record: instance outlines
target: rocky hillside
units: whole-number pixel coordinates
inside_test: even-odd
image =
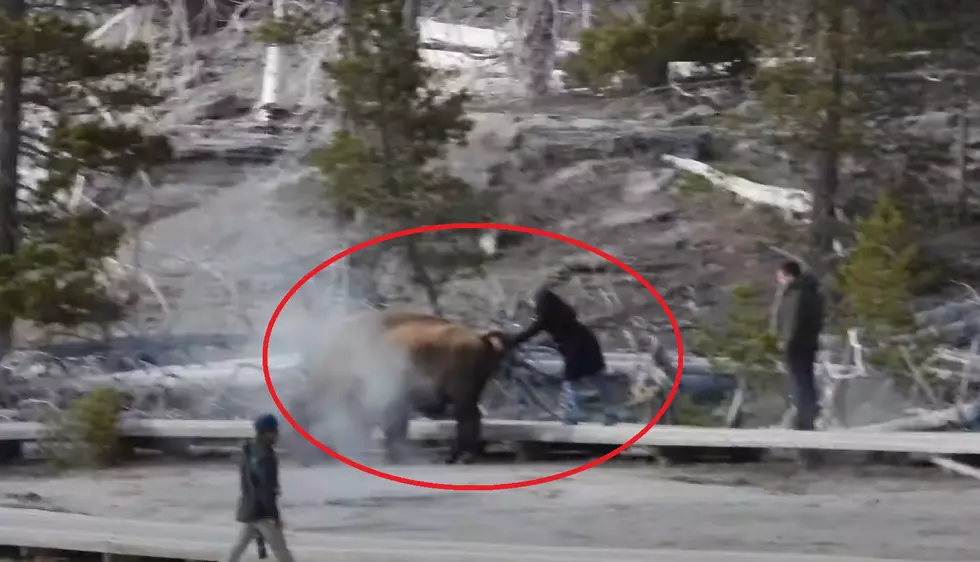
[[[580,107],[574,112],[483,112],[472,114],[477,122],[468,147],[454,150],[450,159],[455,171],[478,186],[503,193],[502,221],[552,230],[585,241],[624,260],[655,285],[681,318],[689,318],[695,309],[712,305],[730,284],[748,279],[768,280],[779,254],[765,250],[773,235],[766,221],[776,221],[775,215],[745,208],[726,194],[678,180],[678,172],[658,159],[663,154],[707,156],[714,138],[710,126],[672,126],[670,120],[611,115],[597,103],[590,116]],[[247,148],[275,142],[258,132],[231,134],[231,125],[212,121],[213,134],[227,137],[221,143],[211,140],[213,153],[205,153],[200,141],[189,141],[188,160],[174,165],[159,188],[141,202],[148,222],[140,237],[142,266],[151,272],[171,301],[174,330],[198,332],[240,330],[263,325],[279,297],[310,268],[340,249],[344,238],[333,228],[328,215],[317,210],[319,183],[286,153],[275,159]],[[633,315],[663,329],[667,320],[659,306],[631,277],[600,259],[566,244],[540,239],[522,239],[503,245],[501,256],[487,267],[493,280],[460,279],[446,292],[448,311],[482,324],[501,304],[499,293],[512,297],[525,294],[550,274],[563,270],[574,273],[570,296],[580,302],[586,316],[620,325]],[[396,269],[386,288],[396,300],[424,302]],[[153,307],[143,312],[157,322],[161,311]]]
[[[455,75],[447,76],[449,87],[468,86],[478,95],[470,110],[476,124],[468,147],[452,150],[449,163],[455,172],[480,188],[496,190],[503,196],[502,221],[545,228],[583,240],[624,260],[652,282],[684,323],[718,303],[734,283],[753,281],[764,287],[785,250],[793,251],[803,227],[762,204],[752,207],[704,181],[696,181],[661,158],[664,154],[694,159],[754,182],[803,189],[807,183],[768,132],[770,120],[763,107],[734,90],[683,85],[682,95],[636,95],[612,99],[563,90],[533,103],[515,96],[514,80],[495,58],[506,58],[502,41],[498,55],[455,60]],[[145,329],[168,329],[180,332],[260,332],[282,294],[308,270],[358,236],[336,230],[321,202],[319,182],[300,161],[305,151],[325,139],[332,127],[331,110],[323,101],[324,80],[318,62],[333,51],[326,38],[286,53],[286,76],[279,100],[293,115],[273,130],[258,127],[248,114],[259,97],[263,51],[250,36],[248,21],[178,47],[169,44],[166,28],[151,14],[135,19],[127,34],[151,39],[158,47],[157,67],[167,99],[155,121],[173,136],[182,156],[151,191],[134,193],[125,205],[145,226],[124,255],[128,260],[138,248],[139,264],[153,276],[168,305],[147,294],[134,321]],[[502,298],[524,294],[549,274],[562,269],[574,273],[567,293],[582,306],[584,315],[609,328],[609,338],[631,322],[666,331],[666,318],[659,306],[631,277],[568,245],[531,238],[508,246],[488,268],[491,279],[456,279],[445,298],[449,312],[480,324],[503,305]],[[945,97],[902,117],[909,132],[949,140],[957,126]],[[393,299],[421,304],[421,296],[396,268],[386,281]],[[492,18],[492,13],[465,13],[443,17]],[[126,40],[119,30],[104,34],[103,41]],[[849,176],[860,179],[863,170],[855,169]],[[980,146],[970,138],[970,151]]]

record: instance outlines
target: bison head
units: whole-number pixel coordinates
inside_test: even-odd
[[[486,355],[486,363],[492,370],[496,370],[500,363],[512,350],[514,346],[510,337],[501,331],[493,330],[484,333],[480,335],[480,339],[484,343]]]

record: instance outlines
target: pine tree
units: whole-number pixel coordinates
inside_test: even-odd
[[[447,94],[429,85],[435,71],[422,62],[415,27],[404,24],[401,0],[365,0],[353,3],[345,16],[341,59],[324,64],[337,86],[335,102],[344,113],[349,126],[337,133],[329,144],[315,153],[312,160],[325,177],[328,197],[347,218],[361,217],[375,231],[390,231],[408,227],[487,218],[492,206],[484,196],[437,164],[449,143],[464,144],[473,123],[465,117],[464,106],[471,96],[465,91]],[[412,271],[414,281],[425,290],[430,306],[439,313],[439,289],[460,267],[477,266],[482,259],[470,230],[439,235],[417,235],[399,239],[392,249],[404,257]]]
[[[734,15],[726,13],[720,2],[690,5],[679,9],[672,0],[648,0],[641,17],[606,16],[600,26],[582,31],[580,52],[569,59],[566,69],[573,79],[594,87],[605,85],[615,73],[624,72],[638,80],[641,85],[648,87],[662,86],[668,81],[668,65],[670,61],[691,61],[706,65],[727,65],[727,73],[736,77],[752,69],[751,57],[754,53],[754,34],[744,22]]]
[[[757,289],[749,285],[739,285],[732,289],[731,298],[724,321],[701,330],[695,340],[698,351],[711,358],[717,368],[723,370],[734,369],[747,387],[755,391],[764,391],[779,383],[777,363],[780,359],[777,339],[769,328],[769,308],[765,299]]]
[[[770,29],[765,42],[781,52],[781,46],[791,43],[797,48],[799,57],[760,69],[754,85],[766,107],[776,117],[775,130],[769,122],[765,128],[794,158],[795,171],[805,178],[813,197],[813,209],[810,236],[810,262],[819,269],[833,249],[833,240],[841,234],[836,212],[845,204],[842,195],[842,163],[848,159],[867,163],[876,173],[874,190],[883,183],[897,185],[905,172],[884,164],[883,148],[903,142],[891,128],[867,126],[872,121],[886,122],[892,118],[897,105],[891,97],[897,94],[885,80],[889,70],[909,63],[897,55],[918,35],[914,27],[888,17],[888,11],[841,0],[812,0],[802,25],[788,29]]]
[[[932,79],[944,81],[955,88],[955,112],[957,132],[953,153],[955,157],[957,202],[956,207],[957,217],[961,223],[969,223],[976,214],[977,193],[975,177],[971,172],[977,166],[977,159],[971,155],[970,142],[976,124],[971,117],[973,101],[979,81],[976,69],[980,64],[980,5],[969,0],[935,0],[931,2],[918,0],[913,2],[903,2],[897,16],[915,22],[920,31],[917,49],[928,51],[946,71],[936,74]]]
[[[896,338],[909,335],[916,327],[911,303],[913,274],[912,270],[916,255],[916,247],[911,243],[902,214],[895,202],[883,197],[877,204],[872,215],[858,222],[856,245],[839,272],[839,290],[842,295],[842,328],[860,328],[862,332],[862,343],[877,352],[872,354],[872,360],[890,366],[900,366],[900,358],[894,355]]]
[[[90,322],[106,325],[121,316],[125,303],[117,302],[100,280],[105,258],[113,256],[125,231],[120,223],[104,210],[104,200],[70,206],[67,201],[78,180],[124,183],[145,168],[168,161],[172,150],[164,137],[143,134],[137,126],[106,122],[101,116],[106,112],[120,112],[157,103],[143,77],[150,57],[147,46],[138,42],[121,48],[95,46],[85,39],[91,28],[66,18],[55,9],[33,9],[23,0],[10,0],[0,14],[0,53],[4,57],[2,71],[3,97],[0,101],[0,354],[11,346],[15,319],[73,327]],[[37,182],[25,182],[17,166],[28,163],[40,172]],[[41,127],[25,127],[21,124],[41,117]]]

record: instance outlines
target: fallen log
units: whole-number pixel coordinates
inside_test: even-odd
[[[980,479],[980,469],[964,464],[942,456],[930,456],[930,462],[948,471],[964,476]]]
[[[980,401],[970,404],[960,405],[941,410],[927,412],[886,422],[849,428],[852,431],[877,432],[918,431],[928,431],[941,429],[951,424],[964,423],[977,417],[980,413]]]

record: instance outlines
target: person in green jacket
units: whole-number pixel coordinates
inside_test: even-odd
[[[236,518],[242,525],[238,536],[225,560],[229,562],[238,562],[251,542],[256,540],[261,558],[267,543],[278,562],[293,562],[293,558],[285,539],[282,520],[277,502],[280,491],[278,472],[278,459],[274,448],[279,436],[279,422],[273,414],[263,414],[254,421],[255,438],[244,444],[239,464],[240,492]]]
[[[785,287],[777,315],[777,332],[783,357],[790,379],[791,394],[796,411],[794,427],[799,430],[813,430],[819,413],[819,399],[815,381],[814,365],[819,347],[819,338],[823,328],[824,316],[824,302],[817,279],[811,274],[803,272],[799,264],[795,262],[785,262],[777,272],[777,281]]]

